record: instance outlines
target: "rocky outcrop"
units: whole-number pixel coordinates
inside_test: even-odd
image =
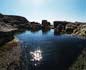
[[[86,24],[82,24],[78,26],[77,27],[74,31],[73,34],[79,35],[82,36],[86,36]]]
[[[73,31],[77,28],[77,24],[73,23],[70,23],[66,25],[65,28],[66,32],[69,34],[73,33]]]
[[[50,22],[46,20],[42,20],[42,31],[43,33],[47,33],[51,28],[51,26]]]
[[[61,32],[68,34],[73,34],[82,36],[86,36],[86,23],[78,22],[73,22],[59,21],[54,21],[54,25],[55,33],[57,32],[58,33],[63,33]]]
[[[40,23],[36,22],[30,22],[30,28],[29,28],[32,32],[39,31],[42,27]]]
[[[10,25],[3,22],[0,22],[0,32],[8,32],[18,30],[18,29]]]
[[[75,62],[76,63],[72,63],[74,64],[70,66],[69,69],[70,70],[86,70],[86,49],[85,47],[82,51],[82,53],[80,54]]]
[[[2,45],[6,43],[7,42],[12,41],[10,40],[14,39],[14,33],[15,31],[19,31],[25,29],[29,27],[29,22],[26,18],[19,16],[10,15],[6,15],[0,14],[0,45]]]
[[[61,21],[54,21],[54,27],[55,29],[58,25],[62,24],[61,25],[65,27],[66,25],[67,24],[71,22]]]
[[[42,27],[45,28],[50,28],[50,22],[49,22],[46,20],[42,20]]]
[[[13,27],[19,29],[17,30],[23,29],[29,27],[29,21],[25,18],[20,16],[8,15],[3,15],[3,18],[1,15],[0,22],[3,22],[3,26],[4,24],[4,23],[11,26],[13,29]]]
[[[52,28],[55,29],[55,35],[57,31],[59,34],[61,33],[74,34],[84,36],[86,36],[86,24],[78,22],[74,22],[73,24],[73,22],[59,21],[54,21],[54,26],[55,27],[51,26],[50,22],[49,22],[46,20],[42,20],[42,24],[41,24],[37,22],[30,22],[25,18],[21,16],[7,15],[0,14],[0,38],[4,38],[0,40],[2,41],[0,43],[5,42],[6,39],[7,41],[6,42],[12,39],[15,31],[22,31],[28,29],[32,31],[32,32],[37,31],[41,29],[42,31],[46,33],[48,31]]]
[[[13,26],[8,25],[3,22],[0,22],[0,45],[3,45],[8,42],[14,39],[14,31],[18,29],[11,27]]]
[[[64,30],[64,26],[61,24],[59,24],[56,28],[58,32],[62,32],[60,31]]]

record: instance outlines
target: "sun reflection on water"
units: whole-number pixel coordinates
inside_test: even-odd
[[[36,51],[31,51],[30,54],[32,58],[31,61],[35,63],[34,64],[35,66],[39,64],[43,57],[42,55],[42,51],[39,49],[34,50]]]

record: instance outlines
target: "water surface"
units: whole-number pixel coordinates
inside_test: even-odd
[[[21,34],[17,35],[17,37],[21,42],[22,51],[21,56],[22,54],[21,58],[23,63],[24,63],[23,67],[27,70],[34,70],[32,69],[41,70],[66,70],[67,67],[73,62],[80,52],[83,46],[84,47],[86,46],[85,42],[86,40],[83,40],[83,39],[76,36],[69,35],[65,34],[61,35],[56,35],[54,34],[54,30],[51,30],[45,33],[40,30],[41,31],[35,32],[33,32],[27,31]],[[35,60],[31,61],[31,59],[34,59],[35,55],[33,58],[31,53],[30,55],[30,52],[33,52],[37,50],[39,50],[43,53],[40,53],[42,58],[43,59],[41,59],[38,61]],[[37,57],[40,58],[40,57],[41,56]]]
[[[60,35],[56,35],[54,32],[54,30],[51,30],[47,32],[44,32],[41,30],[36,32],[26,31],[24,32],[16,35],[16,38],[19,39],[19,46],[18,44],[17,48],[18,46],[17,51],[19,51],[18,54],[18,58],[17,56],[18,60],[17,59],[18,63],[16,61],[10,64],[10,66],[8,63],[9,68],[8,66],[8,70],[10,70],[13,66],[15,69],[16,70],[67,70],[68,67],[75,61],[77,57],[80,53],[84,46],[85,47],[86,47],[86,43],[85,45],[86,40],[81,38],[77,36],[65,34]],[[14,53],[17,54],[17,53],[18,52]]]

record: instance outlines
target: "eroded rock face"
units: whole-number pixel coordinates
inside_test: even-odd
[[[55,33],[58,32],[56,33],[60,32],[58,33],[64,32],[66,34],[73,34],[82,36],[86,36],[86,23],[78,22],[73,22],[59,21],[54,21],[54,25]]]
[[[70,24],[67,24],[65,28],[66,32],[72,34],[70,33],[74,33],[72,32],[77,28],[77,24],[72,23],[68,23]]]
[[[26,18],[19,16],[7,15],[2,15],[5,17],[0,18],[2,21],[3,22],[6,24],[18,29],[18,30],[22,28],[23,29],[24,27],[24,29],[28,27],[29,26],[29,22]]]
[[[60,24],[64,26],[64,27],[69,23],[71,22],[61,21],[54,21],[54,28],[55,28]]]
[[[6,15],[0,14],[0,45],[3,45],[7,42],[12,41],[10,40],[14,39],[14,32],[17,31],[18,31],[22,29],[22,30],[28,28],[29,26],[29,21],[25,18],[20,16]]]
[[[36,22],[30,22],[30,29],[32,32],[39,31],[42,27],[40,23]]]
[[[50,22],[49,22],[46,20],[42,20],[42,27],[45,28],[50,28]]]
[[[78,26],[76,30],[75,28],[75,31],[73,33],[77,35],[86,36],[86,24],[82,24]]]
[[[55,28],[61,30],[65,27],[61,24],[60,24]]]

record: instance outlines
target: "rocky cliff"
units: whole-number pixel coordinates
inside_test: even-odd
[[[86,36],[86,23],[82,22],[84,23],[80,22],[73,22],[59,21],[54,21],[54,27],[57,32],[63,32],[67,34],[73,34],[82,36]]]
[[[25,18],[20,16],[8,15],[4,15],[0,14],[0,23],[1,27],[3,24],[3,26],[8,27],[7,30],[8,28],[15,30],[16,29],[17,30],[18,29],[25,28],[29,26],[29,21]],[[1,24],[2,24],[2,25],[1,25]]]
[[[19,30],[24,29],[29,27],[29,22],[26,18],[19,16],[10,15],[6,15],[0,14],[0,45],[4,44],[4,43],[9,41],[13,39],[14,37],[14,32]]]

